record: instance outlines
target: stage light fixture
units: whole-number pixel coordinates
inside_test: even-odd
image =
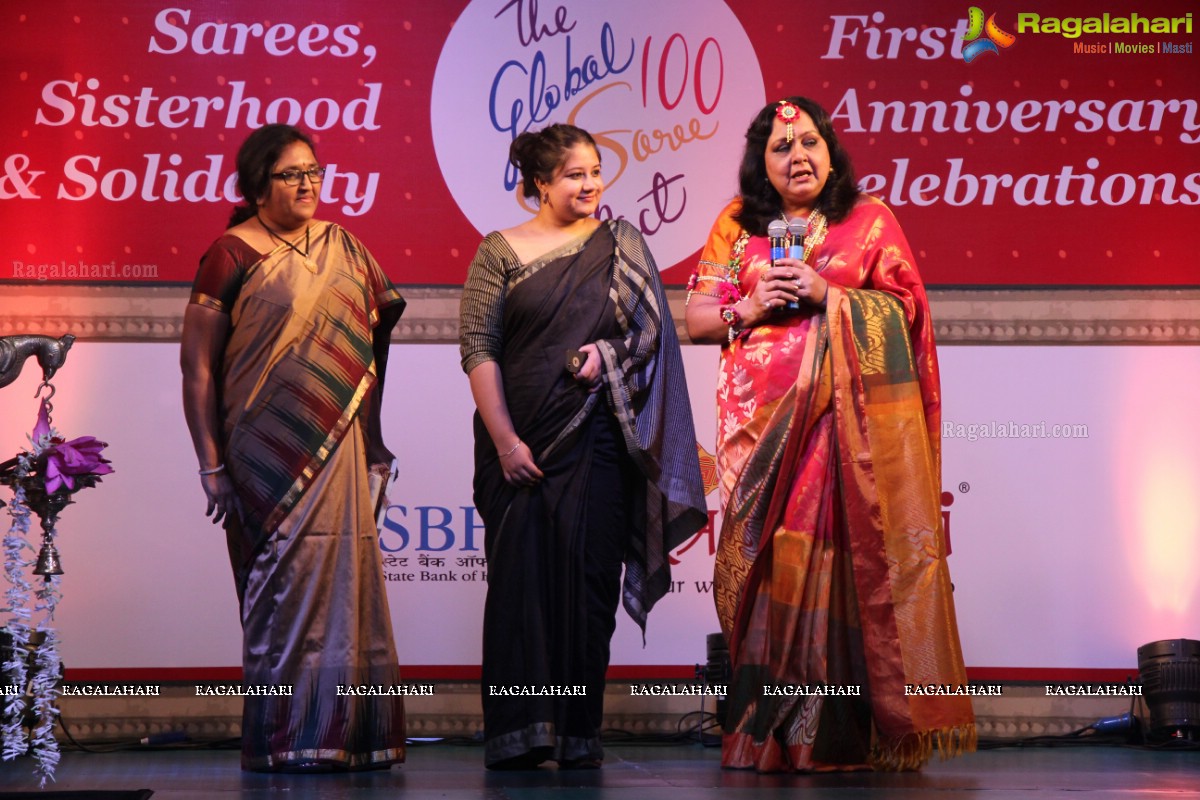
[[[1200,642],[1189,638],[1153,641],[1138,648],[1138,668],[1143,690],[1143,699],[1149,711],[1150,737],[1154,739],[1172,739],[1200,742]]]

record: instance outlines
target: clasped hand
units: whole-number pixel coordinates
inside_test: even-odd
[[[745,325],[750,326],[761,324],[777,309],[790,302],[801,300],[820,306],[824,304],[828,283],[811,266],[798,259],[782,258],[776,260],[774,265],[763,272],[746,301],[739,309]]]
[[[597,345],[592,342],[581,346],[578,350],[586,356],[585,362],[574,376],[575,381],[589,388],[590,393],[600,389],[601,379],[602,362]]]
[[[527,488],[535,486],[544,476],[537,465],[531,450],[524,442],[519,442],[512,451],[500,456],[500,464],[505,479],[510,485]],[[585,355],[585,360],[579,371],[572,376],[575,381],[587,388],[589,392],[597,392],[601,386],[602,362],[596,343],[588,343],[580,347],[579,351]]]

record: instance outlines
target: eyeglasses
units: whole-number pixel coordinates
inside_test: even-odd
[[[297,186],[301,183],[304,176],[308,177],[311,183],[316,184],[322,181],[326,171],[325,167],[314,167],[307,170],[300,170],[292,169],[270,174],[271,178],[282,180],[286,186]]]

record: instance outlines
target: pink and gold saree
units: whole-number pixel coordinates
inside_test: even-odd
[[[826,311],[815,308],[752,328],[723,351],[718,387],[718,464],[724,519],[716,565],[715,588],[718,613],[733,665],[722,765],[766,771],[920,768],[936,745],[944,756],[974,749],[975,727],[969,696],[910,694],[905,686],[965,686],[967,682],[957,632],[940,515],[940,403],[938,369],[927,300],[904,235],[887,207],[865,197],[844,221],[832,226],[809,260],[830,283]],[[732,205],[718,219],[702,257],[700,275],[722,276],[742,229],[731,219]],[[741,260],[742,293],[747,295],[770,260],[766,239],[750,237]]]

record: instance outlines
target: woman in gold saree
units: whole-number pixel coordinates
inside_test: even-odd
[[[739,177],[741,193],[718,217],[691,282],[686,319],[691,339],[723,344],[718,390],[718,466],[724,518],[716,564],[715,591],[719,619],[729,647],[733,671],[723,745],[723,766],[768,771],[920,768],[936,745],[944,755],[974,748],[975,728],[969,697],[916,694],[906,687],[965,687],[966,680],[956,626],[940,516],[940,396],[937,361],[926,293],[901,228],[885,205],[858,192],[849,156],[839,145],[829,115],[810,99],[795,97],[765,106],[750,125]],[[767,226],[776,219],[805,233],[801,251],[771,252]]]
[[[228,229],[203,256],[186,313],[182,344],[185,410],[213,523],[223,520],[241,609],[244,683],[249,691],[266,693],[243,698],[242,767],[251,770],[317,771],[384,768],[404,760],[404,710],[400,697],[354,695],[341,687],[394,685],[400,682],[374,517],[368,490],[368,464],[389,463],[393,456],[382,443],[379,410],[390,333],[404,306],[403,299],[362,244],[341,226],[314,219],[324,169],[317,163],[309,137],[289,125],[268,125],[252,133],[238,151],[238,181],[247,205],[236,207]]]

